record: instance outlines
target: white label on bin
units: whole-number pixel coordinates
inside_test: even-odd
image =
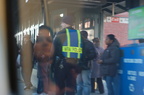
[[[129,70],[128,69],[127,74],[130,75],[136,76],[138,74],[136,73],[138,72]]]
[[[139,71],[139,76],[144,77],[144,72],[143,71]]]
[[[137,81],[137,77],[135,76],[128,76],[128,78],[127,76],[128,80],[133,81]]]
[[[124,63],[133,63],[142,64],[143,63],[143,59],[131,59],[125,58],[124,61]]]

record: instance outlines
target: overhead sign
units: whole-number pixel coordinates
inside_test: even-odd
[[[142,7],[135,8],[130,10],[129,13],[129,24],[128,35],[128,39],[132,39],[130,40],[137,39],[144,39],[144,6],[140,6]]]
[[[106,22],[110,22],[119,23],[123,23],[128,24],[128,18],[124,17],[108,17],[103,21]]]
[[[117,17],[112,17],[111,20],[113,22],[119,23],[120,21],[121,20]]]

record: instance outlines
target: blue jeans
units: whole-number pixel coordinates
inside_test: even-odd
[[[108,95],[119,95],[120,93],[120,79],[118,75],[117,75],[113,77],[111,76],[106,76],[105,78],[107,86],[108,91]]]
[[[40,94],[43,92],[43,80],[39,78],[38,79],[38,84],[37,89],[37,93]]]
[[[77,95],[90,95],[91,91],[90,77],[90,70],[82,70],[82,71],[77,77]]]

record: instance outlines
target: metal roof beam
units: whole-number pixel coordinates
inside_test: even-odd
[[[127,11],[127,8],[122,6],[122,5],[117,4],[116,7],[117,7],[125,11]]]
[[[114,3],[114,2],[106,2],[108,3],[102,6],[103,9],[108,7],[113,5],[111,4]],[[115,4],[116,5],[121,5],[119,4],[125,2],[126,1],[122,1],[120,2],[115,2]]]
[[[102,8],[105,8],[112,5],[112,3],[108,3],[104,5],[103,4]]]
[[[126,0],[107,0],[108,3],[119,3],[124,1]]]
[[[104,8],[106,9],[102,9],[105,11],[112,14],[112,11],[110,9]],[[117,14],[115,11],[114,14]]]
[[[55,3],[59,3],[57,2],[61,3],[65,3],[76,4],[89,5],[101,5],[106,3],[99,3],[95,1],[76,1],[62,0],[49,0],[48,3],[48,4]]]
[[[65,3],[66,4],[54,3],[56,4],[52,4],[50,7],[56,6],[63,7],[63,6],[67,7],[71,7],[84,8],[94,8],[94,9],[98,7],[94,6],[90,6],[77,4],[73,5],[69,5]]]

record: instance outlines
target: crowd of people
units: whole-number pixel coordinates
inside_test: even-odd
[[[55,95],[90,95],[91,93],[95,93],[96,83],[100,94],[102,94],[105,92],[103,82],[104,79],[106,82],[107,87],[108,91],[108,95],[119,95],[119,79],[118,72],[117,72],[120,59],[120,48],[119,50],[120,45],[118,41],[113,34],[110,34],[106,36],[105,44],[107,45],[106,49],[103,49],[100,45],[100,39],[98,38],[94,38],[91,43],[88,39],[88,33],[85,31],[80,31],[73,28],[73,19],[71,16],[67,16],[62,19],[62,21],[61,25],[63,29],[60,31],[53,37],[53,32],[51,28],[47,26],[43,25],[39,27],[39,33],[37,37],[36,43],[33,45],[28,34],[24,36],[23,44],[20,49],[21,61],[20,61],[22,69],[22,74],[24,81],[25,85],[24,90],[28,90],[33,89],[33,86],[31,82],[31,78],[32,70],[35,64],[33,63],[38,62],[37,69],[38,84],[37,89],[37,95],[50,95],[50,91],[56,92],[55,93]]]

